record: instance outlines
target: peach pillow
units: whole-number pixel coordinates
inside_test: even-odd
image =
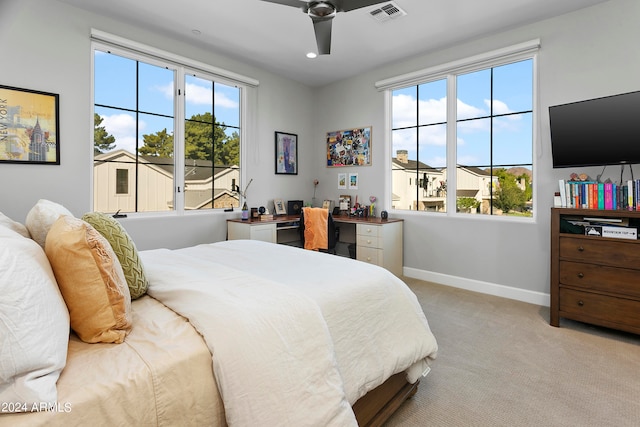
[[[47,235],[45,249],[63,297],[69,310],[71,327],[83,341],[90,343],[102,342],[111,343],[122,343],[131,328],[131,300],[128,286],[121,265],[107,240],[89,224],[80,219],[64,215],[54,222]]]

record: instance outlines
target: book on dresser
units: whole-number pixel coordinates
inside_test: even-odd
[[[640,179],[634,179],[623,181],[619,184],[614,182],[576,181],[567,181],[560,179],[559,185],[562,207],[581,209],[616,210],[627,210],[631,211],[640,210]]]

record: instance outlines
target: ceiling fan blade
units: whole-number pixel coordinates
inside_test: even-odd
[[[331,41],[332,19],[324,19],[322,20],[314,19],[313,22],[319,56],[320,55],[330,54],[331,48]]]
[[[337,0],[333,2],[337,10],[341,12],[347,12],[353,10],[378,4],[388,2],[389,0],[385,1],[375,0]]]
[[[306,1],[298,0],[262,0],[262,1],[274,3],[299,8],[306,10],[307,6],[307,2]]]

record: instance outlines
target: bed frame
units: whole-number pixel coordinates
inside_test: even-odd
[[[382,425],[403,403],[417,392],[419,381],[413,384],[407,382],[405,373],[401,372],[392,376],[385,382],[362,397],[351,407],[354,411],[359,427],[377,427]]]

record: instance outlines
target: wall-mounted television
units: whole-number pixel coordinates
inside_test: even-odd
[[[621,94],[549,107],[553,168],[595,166],[622,164],[640,164],[640,91]]]

